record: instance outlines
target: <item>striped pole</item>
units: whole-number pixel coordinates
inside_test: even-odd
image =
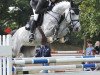
[[[35,64],[48,63],[61,63],[74,62],[96,62],[96,61],[100,62],[100,57],[97,57],[95,58],[91,56],[92,57],[84,58],[55,58],[57,59],[53,58],[32,58],[34,59],[29,58],[31,59],[27,58],[23,60],[13,60],[13,64]]]
[[[93,58],[100,57],[100,55],[97,55],[93,56],[61,56],[49,57],[36,57],[24,58],[13,58],[13,60],[26,60],[39,59],[45,59],[43,58],[50,59],[63,58]]]
[[[51,51],[51,53],[56,54],[76,54],[81,52],[79,51]]]
[[[70,69],[83,68],[95,68],[99,66],[100,68],[100,64],[79,64],[75,65],[63,65],[49,66],[34,66],[20,67],[15,67],[16,71],[32,71],[45,70],[63,70]]]

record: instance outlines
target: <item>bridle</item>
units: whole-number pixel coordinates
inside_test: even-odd
[[[68,13],[66,17],[65,16],[66,21],[68,24],[70,26],[73,28],[76,26],[79,21],[79,19],[72,19],[72,15],[71,10],[77,9],[79,12],[79,9],[77,8],[70,8]],[[68,23],[67,19],[69,13],[70,15],[70,22],[69,23]],[[72,22],[77,22],[75,24]],[[72,24],[73,25],[71,25],[71,24]]]

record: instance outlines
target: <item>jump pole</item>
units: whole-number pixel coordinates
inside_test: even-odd
[[[32,59],[28,60],[30,59],[20,60],[13,60],[13,64],[28,64],[26,63],[31,64],[35,64],[48,63],[61,63],[74,62],[100,62],[100,57],[95,57],[97,58],[55,58],[57,59],[51,58],[53,59],[47,58],[48,59],[44,58],[40,58],[42,59],[38,58],[37,59],[35,58],[36,59]]]
[[[33,71],[46,70],[63,70],[70,69],[83,68],[93,68],[100,67],[100,64],[77,64],[75,65],[63,65],[49,66],[34,66],[20,67],[15,67],[16,71]]]

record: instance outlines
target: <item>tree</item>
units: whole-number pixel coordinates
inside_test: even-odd
[[[99,24],[100,20],[100,10],[97,9],[100,8],[100,4],[99,6],[100,0],[84,0],[80,7],[81,9],[81,17],[80,15],[81,19],[81,23],[82,27],[81,34],[83,33],[92,38],[93,36],[98,35],[100,34],[100,22]]]
[[[32,13],[31,8],[29,4],[29,0],[0,0],[0,25],[2,25],[4,29],[6,26],[10,26],[13,30],[15,27],[20,27],[25,25],[29,18],[29,17]],[[9,11],[8,8],[11,7],[17,7],[21,10],[15,11],[11,13],[7,12]],[[5,27],[4,24],[6,21],[7,23],[7,24]]]
[[[29,17],[32,13],[32,10],[29,4],[30,0],[0,0],[0,25],[2,25],[5,29],[6,25],[4,27],[4,23],[7,22],[7,25],[11,27],[13,29],[17,27],[19,27],[24,26],[29,19]],[[75,36],[78,36],[83,39],[84,35],[82,34],[84,34],[88,37],[94,38],[92,37],[96,36],[100,36],[100,0],[83,0],[82,4],[80,6],[81,11],[80,12],[80,17],[82,29],[81,29],[80,33],[77,34],[76,32]],[[21,10],[15,11],[13,13],[9,13],[8,10],[9,7],[12,7],[13,6],[17,7]],[[76,3],[80,1],[81,0],[72,0],[76,2]]]

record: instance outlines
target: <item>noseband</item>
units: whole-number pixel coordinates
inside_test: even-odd
[[[72,15],[71,14],[73,14],[71,12],[72,9],[75,12],[74,9],[77,9],[77,11],[79,11],[78,8],[70,8],[69,11],[65,19],[67,19],[68,15],[70,13],[70,22],[68,23],[68,25],[71,25],[72,28],[74,28],[77,24],[79,22],[79,19],[72,19]],[[77,22],[74,25],[73,22]],[[67,22],[69,21],[66,20]],[[72,25],[71,24],[72,24]]]

